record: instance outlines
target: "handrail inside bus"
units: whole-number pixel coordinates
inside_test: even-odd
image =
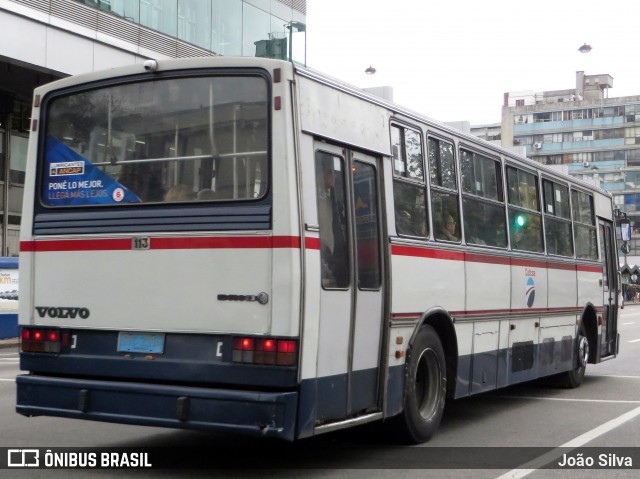
[[[226,158],[249,157],[258,156],[267,154],[266,150],[262,151],[240,152],[215,155],[205,155],[183,156],[148,159],[142,159],[108,162],[103,162],[93,163],[94,166],[105,166],[125,164],[134,164],[154,162],[176,161],[181,160],[188,160],[211,159]]]

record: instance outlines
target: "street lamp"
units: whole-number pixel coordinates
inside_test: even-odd
[[[365,71],[365,72],[367,75],[371,75],[375,74],[377,70],[372,66],[370,65]]]
[[[292,54],[292,50],[293,30],[294,28],[300,33],[304,32],[306,36],[306,24],[301,22],[295,21],[291,21],[284,25],[289,31],[289,61],[293,63]],[[306,37],[305,40],[305,57],[304,62],[306,65]]]
[[[589,45],[585,43],[577,50],[581,53],[589,53],[592,49],[593,48]]]

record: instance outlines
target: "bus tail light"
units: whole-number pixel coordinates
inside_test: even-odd
[[[66,335],[61,333],[61,331],[57,329],[47,328],[21,328],[20,339],[21,337],[20,348],[21,352],[34,352],[55,353],[59,353],[60,351]]]
[[[236,337],[233,341],[233,348],[232,361],[238,363],[285,366],[294,366],[297,361],[297,340],[269,338]]]

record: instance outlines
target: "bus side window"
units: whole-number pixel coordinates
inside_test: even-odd
[[[579,258],[597,260],[598,256],[596,234],[596,229],[593,202],[593,198],[589,195],[580,191],[572,190],[573,218],[574,231],[575,235],[576,256]]]
[[[569,190],[567,186],[554,183],[548,180],[543,180],[543,199],[544,203],[543,208],[544,214],[546,242],[548,254],[572,257],[574,253],[574,248],[571,218],[569,204]]]
[[[536,175],[508,166],[506,170],[507,174],[509,213],[509,228],[511,245],[512,249],[536,252],[544,252],[541,216],[538,198],[538,184]]]
[[[461,238],[460,227],[460,219],[458,201],[458,191],[453,144],[430,136],[427,142],[428,150],[429,172],[431,183],[431,197],[432,213],[434,221],[434,238],[439,240],[459,242]]]
[[[432,190],[432,206],[434,221],[434,235],[437,240],[460,242],[459,216],[458,211],[457,196],[438,192]]]
[[[505,208],[500,165],[499,161],[471,151],[460,149],[460,165],[462,181],[464,230],[467,237],[467,242],[505,248],[507,245],[507,231],[505,219]]]
[[[426,190],[423,161],[422,146],[422,138],[419,132],[396,125],[391,125],[391,144],[393,155],[394,177],[393,183],[396,226],[397,234],[419,237],[426,237],[428,233],[428,224],[426,202]]]

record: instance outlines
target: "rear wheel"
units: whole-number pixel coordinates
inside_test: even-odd
[[[442,418],[446,394],[446,369],[445,358],[441,342],[435,330],[429,326],[423,326],[419,332],[411,348],[409,358],[405,383],[404,402],[404,411],[394,419],[397,434],[403,442],[418,443],[428,441],[436,431]]]
[[[578,330],[578,335],[576,339],[576,353],[577,357],[575,366],[573,370],[557,375],[558,383],[561,387],[570,388],[577,388],[582,384],[584,377],[590,353],[588,340],[584,326],[581,323]]]

